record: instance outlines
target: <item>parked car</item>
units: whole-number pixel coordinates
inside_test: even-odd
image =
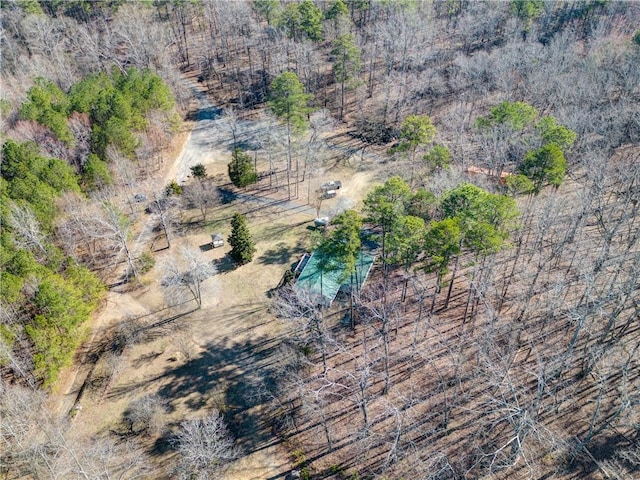
[[[320,188],[324,191],[333,190],[338,190],[340,189],[342,185],[341,181],[330,181],[322,184]]]
[[[329,223],[329,218],[327,217],[318,217],[314,219],[314,225],[316,228],[323,227],[327,226]]]
[[[335,190],[326,190],[321,194],[321,198],[326,199],[328,199],[333,198],[337,196],[337,191]]]

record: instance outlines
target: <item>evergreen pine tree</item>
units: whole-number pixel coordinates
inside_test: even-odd
[[[197,164],[190,167],[191,174],[200,181],[204,180],[207,176],[206,168],[201,162]]]
[[[235,213],[231,222],[232,232],[228,240],[229,243],[232,247],[231,256],[238,264],[243,265],[251,261],[256,250],[254,242],[247,227],[246,218],[241,214]]]
[[[229,178],[236,187],[243,188],[251,184],[256,183],[257,179],[257,174],[251,157],[239,148],[235,148],[232,154],[232,160],[228,165],[228,170]]]
[[[300,134],[307,128],[308,122],[308,115],[311,110],[307,105],[313,96],[304,93],[304,86],[299,80],[296,74],[292,72],[284,72],[275,78],[270,87],[271,93],[269,107],[274,114],[287,125],[287,184],[289,199],[291,199],[291,189],[290,174],[293,170],[292,159],[292,137],[295,133]],[[294,184],[296,189],[295,195],[297,197],[299,166],[299,159],[297,156],[295,168],[296,176],[296,180]]]

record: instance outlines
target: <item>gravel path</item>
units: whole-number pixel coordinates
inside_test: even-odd
[[[199,91],[196,86],[192,86],[199,104],[199,108],[195,125],[189,134],[181,152],[165,176],[165,184],[175,179],[178,183],[184,183],[190,174],[190,167],[200,163],[206,164],[210,161],[215,147],[220,145],[222,138],[221,131],[226,130],[222,117],[222,110],[209,102],[204,93]]]

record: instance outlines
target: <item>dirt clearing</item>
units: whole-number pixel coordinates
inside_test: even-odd
[[[286,188],[273,189],[272,178],[266,177],[250,191],[233,193],[233,200],[212,210],[206,222],[191,223],[186,231],[172,237],[171,248],[154,252],[155,266],[141,278],[137,287],[123,285],[110,291],[77,368],[70,370],[60,390],[63,396],[61,411],[69,411],[78,397],[80,406],[73,425],[74,434],[83,435],[130,434],[123,429],[123,416],[133,401],[147,395],[156,395],[162,401],[162,412],[156,423],[161,426],[147,432],[142,441],[155,455],[158,471],[164,470],[168,479],[171,475],[165,468],[173,454],[168,442],[182,420],[204,415],[214,408],[222,412],[245,455],[231,466],[224,477],[231,480],[276,477],[289,471],[288,452],[273,436],[269,420],[264,412],[265,396],[275,385],[286,327],[269,313],[270,294],[279,284],[284,274],[308,248],[316,209],[306,201],[315,195],[315,184],[330,180],[341,180],[342,188],[336,198],[324,200],[320,206],[321,215],[333,216],[349,208],[359,208],[363,197],[375,181],[374,173],[360,164],[356,173],[347,161],[343,162],[329,163],[317,169],[315,183],[308,185],[301,183],[298,197],[288,201]],[[157,189],[174,180],[183,185],[190,183],[190,166],[203,163],[216,188],[234,189],[227,184],[226,172],[232,148],[231,138],[224,112],[210,104],[202,94],[197,94],[200,109],[178,157],[159,177]],[[167,290],[163,285],[163,266],[187,247],[196,252],[200,261],[213,264],[218,272],[201,283],[201,309],[192,299],[168,308]],[[252,263],[237,268],[229,256],[230,217],[236,212],[245,213],[257,250]],[[237,135],[246,144],[251,144],[264,126],[260,121],[239,120]],[[211,233],[221,233],[225,240],[223,248],[211,248]],[[137,252],[148,250],[148,236],[138,235]],[[109,351],[109,342],[121,338],[123,342],[115,354]],[[196,210],[181,212],[191,222],[200,214]],[[140,230],[148,230],[150,218],[142,216]],[[257,162],[259,173],[270,166],[262,159]]]

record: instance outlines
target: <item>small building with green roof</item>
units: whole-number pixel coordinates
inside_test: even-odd
[[[317,249],[306,262],[295,284],[295,289],[308,291],[312,296],[317,296],[319,304],[329,307],[335,299],[341,289],[348,291],[351,287],[353,280],[353,285],[358,291],[364,286],[375,260],[375,256],[360,250],[356,263],[355,271],[352,278],[345,270],[344,266],[332,259],[322,255]]]

